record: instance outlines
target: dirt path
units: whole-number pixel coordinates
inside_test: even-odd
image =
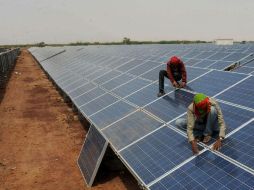
[[[87,189],[82,178],[76,163],[77,158],[85,135],[85,131],[79,121],[76,120],[70,108],[65,104],[60,96],[27,50],[23,50],[12,75],[8,83],[5,94],[0,106],[0,190],[27,190],[32,189],[49,190],[62,189],[74,190]],[[137,189],[136,183],[127,172],[123,174],[119,172],[108,172],[110,173],[100,174],[95,186],[90,189],[106,189],[110,190]]]

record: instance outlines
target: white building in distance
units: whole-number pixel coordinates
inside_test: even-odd
[[[216,45],[233,45],[234,40],[232,39],[216,39],[215,42]]]

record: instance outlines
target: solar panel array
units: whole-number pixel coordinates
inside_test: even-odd
[[[103,153],[102,149],[107,142],[143,187],[148,189],[195,188],[211,188],[216,186],[220,188],[231,188],[235,185],[247,189],[253,188],[254,175],[253,168],[250,164],[253,159],[253,151],[248,151],[243,159],[237,159],[241,155],[241,150],[232,155],[224,152],[227,146],[231,147],[240,140],[243,147],[245,143],[252,147],[253,143],[245,129],[251,131],[253,127],[254,109],[253,98],[254,94],[253,85],[253,76],[246,74],[221,71],[227,67],[248,59],[252,55],[253,45],[249,44],[228,46],[218,46],[210,44],[196,44],[194,45],[153,45],[111,46],[99,46],[56,48],[48,48],[32,49],[31,52],[40,63],[43,68],[57,85],[62,89],[93,127],[90,129],[82,150],[78,163],[84,174],[87,184],[91,186]],[[226,146],[219,152],[211,151],[210,147],[200,144],[200,156],[193,156],[186,134],[174,126],[175,119],[186,116],[186,110],[196,92],[201,92],[217,99],[221,106],[228,129],[227,137],[225,141]],[[188,84],[187,89],[176,90],[166,81],[165,86],[166,96],[157,98],[158,86],[158,74],[160,70],[166,68],[165,62],[173,55],[180,56],[186,64]],[[99,150],[95,155],[91,155],[94,149]],[[248,158],[249,162],[241,162],[244,158]],[[238,133],[243,138],[235,137]],[[237,139],[230,144],[232,138]],[[84,169],[85,166],[94,169]],[[89,162],[89,157],[94,162]]]
[[[20,51],[17,47],[17,49],[3,50],[3,52],[0,52],[0,88],[3,88],[5,86],[6,82],[8,79],[9,75],[14,67],[16,62],[17,57],[20,53]]]

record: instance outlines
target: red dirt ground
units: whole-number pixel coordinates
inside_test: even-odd
[[[65,103],[55,88],[51,83],[27,50],[23,50],[17,61],[16,66],[7,85],[5,93],[0,105],[0,190],[27,190],[31,189],[48,190],[54,190],[59,189],[64,190],[99,189],[112,190],[139,189],[137,184],[133,177],[126,171],[102,171],[96,179],[95,185],[91,188],[87,188],[84,182],[76,163],[77,158],[83,142],[86,132],[81,124],[70,108]]]

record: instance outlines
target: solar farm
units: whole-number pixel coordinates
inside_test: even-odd
[[[91,125],[77,160],[78,166],[86,184],[92,186],[107,148],[110,147],[121,161],[135,178],[139,184],[141,188],[155,190],[178,189],[254,189],[254,141],[253,137],[254,129],[254,44],[246,44],[227,46],[218,46],[213,44],[171,45],[119,45],[48,47],[40,48],[34,47],[29,50],[52,82],[60,89],[64,96],[72,102],[73,106]],[[202,143],[198,144],[200,151],[199,155],[193,155],[186,133],[175,127],[175,121],[179,118],[186,117],[187,108],[196,93],[203,93],[216,99],[220,105],[227,128],[226,135],[222,148],[218,151],[212,151],[212,143],[207,145]],[[166,63],[171,56],[179,56],[185,64],[187,72],[187,86],[182,89],[173,88],[167,79],[165,82],[165,95],[157,98],[159,70],[166,69]]]

